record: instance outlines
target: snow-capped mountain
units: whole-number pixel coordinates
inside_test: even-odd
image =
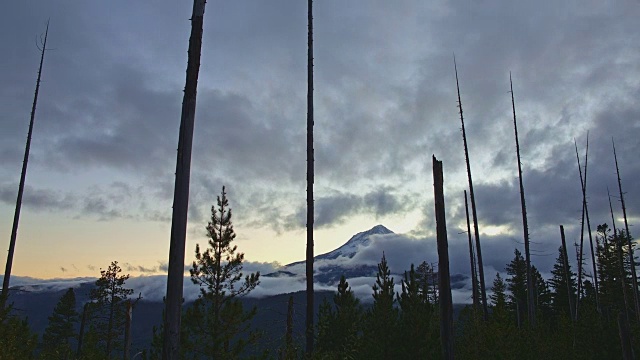
[[[330,285],[337,283],[342,275],[348,278],[367,277],[375,277],[377,270],[377,264],[361,263],[352,260],[358,251],[368,247],[375,236],[386,236],[394,233],[383,225],[377,225],[368,230],[358,233],[349,239],[345,244],[334,250],[314,257],[314,280],[319,283]],[[305,261],[299,261],[284,266],[283,268],[276,272],[264,275],[267,277],[305,276]]]
[[[359,248],[362,248],[370,245],[372,236],[377,235],[382,235],[395,234],[383,225],[377,225],[368,230],[355,235],[343,245],[333,251],[314,257],[315,260],[330,259],[335,259],[341,256],[352,258],[354,257]]]
[[[377,235],[382,235],[395,234],[383,225],[377,225],[368,230],[358,233],[350,238],[347,242],[338,248],[327,253],[315,256],[314,259],[316,261],[325,259],[330,260],[342,257],[353,258],[358,250],[359,249],[366,247],[370,245],[372,236]],[[305,263],[303,260],[286,265],[285,268]]]
[[[358,233],[350,238],[346,243],[334,250],[314,257],[314,282],[325,285],[336,285],[343,274],[350,281],[356,278],[362,279],[366,278],[375,279],[377,272],[377,266],[378,256],[374,262],[368,261],[362,261],[362,257],[357,257],[358,252],[362,251],[371,246],[375,240],[386,236],[395,235],[395,233],[382,225],[377,225],[369,230]],[[306,277],[305,261],[298,261],[284,266],[280,270],[262,276],[271,278],[288,277],[300,279]],[[468,280],[468,276],[461,274],[452,274],[451,279],[453,289],[460,289],[465,287]],[[393,275],[402,276],[404,271],[411,265],[406,263],[406,268],[400,269],[391,269]],[[372,284],[372,280],[367,280]]]

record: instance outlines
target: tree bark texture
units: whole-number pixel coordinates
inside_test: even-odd
[[[196,105],[197,86],[201,54],[204,15],[206,0],[194,0],[191,21],[191,31],[188,50],[188,61],[182,107],[178,146],[170,244],[164,327],[162,360],[179,359],[182,299],[183,291],[185,247],[187,224],[187,213],[188,209],[191,159]]]
[[[467,227],[468,238],[469,248],[470,262],[472,281],[472,294],[474,309],[476,312],[479,308],[479,298],[478,283],[477,274],[475,253],[472,239],[470,223],[469,215],[469,211],[467,191],[464,189],[465,203],[465,207]]]
[[[445,205],[443,189],[443,175],[442,162],[437,160],[433,155],[433,169],[435,208],[437,237],[438,259],[439,257],[438,271],[440,300],[440,318],[441,320],[440,329],[443,358],[448,360],[454,359],[453,346],[453,311],[451,289],[450,284],[449,261],[445,211]]]
[[[482,300],[483,314],[483,318],[486,322],[488,319],[488,309],[486,293],[485,281],[481,248],[476,207],[473,185],[468,150],[463,114],[457,70],[457,65],[454,58],[454,62],[459,110],[462,127],[461,126],[464,148],[466,165],[469,185],[469,192],[471,203],[474,226],[474,232],[476,244],[476,251],[478,262],[478,270],[480,281],[480,291]]]
[[[313,237],[314,221],[314,166],[313,129],[314,123],[313,86],[313,4],[312,0],[308,0],[308,52],[307,56],[308,64],[308,69],[307,80],[308,84],[307,93],[307,221],[306,225],[307,229],[306,258],[306,293],[307,297],[306,320],[306,354],[312,354],[314,346],[314,287],[313,283],[314,241]]]
[[[638,293],[638,289],[637,276],[635,262],[633,252],[634,254],[633,246],[630,235],[623,192],[622,190],[620,174],[617,160],[617,156],[615,148],[615,144],[612,139],[613,150],[616,169],[621,204],[623,212],[623,217],[624,219],[626,236],[629,249],[628,255],[631,268],[634,302],[635,307],[636,315],[640,322],[640,296]]]
[[[515,104],[512,81],[510,73],[510,88],[513,114],[515,137],[517,159],[518,167],[519,183],[521,203],[521,208],[523,223],[523,227],[525,251],[527,287],[528,297],[527,307],[530,326],[535,326],[536,315],[535,310],[534,294],[533,293],[534,289],[532,279],[531,265],[530,246],[525,197],[522,172],[520,152],[516,116]]]
[[[2,292],[0,296],[4,298],[8,296],[9,287],[16,242],[22,202],[30,149],[36,109],[40,85],[45,52],[48,34],[49,22],[47,24],[41,51],[41,56],[37,78],[28,131],[22,167],[16,204],[13,221],[8,253],[7,258],[3,281]]]

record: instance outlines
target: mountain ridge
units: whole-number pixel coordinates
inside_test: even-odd
[[[363,247],[369,245],[371,241],[369,237],[373,235],[382,235],[395,234],[395,233],[383,225],[379,224],[366,231],[360,232],[354,235],[345,243],[339,247],[329,252],[314,256],[314,260],[320,260],[327,259],[332,260],[344,255],[349,258],[353,258],[357,251],[357,247],[359,246]],[[285,268],[305,263],[305,260],[294,262],[283,266]]]
[[[343,274],[346,278],[369,277],[374,277],[377,271],[377,266],[372,264],[353,264],[346,265],[346,261],[340,261],[339,258],[352,259],[360,249],[364,248],[370,245],[373,237],[390,235],[395,233],[383,225],[379,224],[370,229],[353,235],[349,240],[339,247],[329,252],[314,256],[314,263],[321,262],[318,266],[314,266],[314,281],[326,285],[335,285]],[[298,277],[306,275],[305,259],[285,265],[280,270],[264,275],[266,277]]]

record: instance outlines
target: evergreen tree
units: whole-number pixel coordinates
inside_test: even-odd
[[[590,306],[594,308],[595,308],[595,288],[593,284],[590,280],[587,279],[583,281],[582,289],[583,287],[583,295],[581,301],[582,304],[583,302],[582,308]],[[584,276],[587,277],[592,277],[590,276]]]
[[[372,286],[374,302],[367,315],[367,319],[364,334],[365,357],[372,359],[390,359],[396,354],[395,345],[398,343],[395,341],[398,316],[397,309],[394,308],[395,299],[394,288],[394,280],[391,275],[384,253],[378,267],[378,272],[376,276],[376,283]]]
[[[614,236],[609,229],[607,224],[597,225],[597,233],[596,237],[598,252],[598,271],[600,278],[600,301],[601,309],[609,318],[613,318],[620,312],[626,311],[625,306],[625,291],[628,297],[626,301],[632,301],[632,288],[630,285],[632,281],[629,267],[618,247],[626,245],[622,236]],[[624,283],[624,289],[621,287]]]
[[[507,287],[504,281],[498,272],[493,282],[493,285],[491,289],[492,294],[490,297],[493,308],[494,313],[500,312],[504,312],[507,307],[506,293]]]
[[[506,267],[506,271],[509,276],[506,280],[507,284],[507,288],[510,292],[508,304],[510,309],[516,313],[517,323],[522,324],[527,318],[527,306],[526,267],[526,263],[522,255],[519,250],[515,249],[514,254],[514,258]]]
[[[531,270],[533,283],[535,307],[538,314],[544,318],[549,318],[551,314],[552,310],[552,295],[546,282],[540,273],[534,265],[532,265]]]
[[[239,338],[249,330],[250,321],[256,313],[256,308],[245,312],[239,298],[249,293],[259,284],[259,272],[243,276],[242,265],[244,254],[237,252],[237,246],[231,244],[236,237],[231,220],[232,214],[223,186],[221,195],[217,197],[217,207],[211,206],[211,219],[206,228],[209,247],[202,253],[199,244],[196,245],[195,258],[190,271],[192,283],[200,286],[200,295],[185,315],[185,324],[188,334],[189,342],[185,345],[190,352],[208,357],[229,359],[238,358],[248,345],[255,342],[257,334],[251,332],[248,338]]]
[[[161,324],[160,326],[154,325],[152,329],[152,334],[150,348],[143,350],[141,356],[143,360],[159,359],[162,355],[162,345],[163,327]],[[163,310],[163,320],[165,315]]]
[[[37,335],[32,333],[26,320],[19,318],[12,313],[12,306],[7,303],[7,296],[0,296],[0,360],[13,360],[32,359],[37,343]]]
[[[278,350],[278,360],[296,360],[298,357],[298,347],[294,341],[293,332],[293,328],[294,324],[293,320],[294,312],[294,298],[291,294],[288,299],[286,322],[286,328],[283,346]]]
[[[434,314],[434,305],[429,302],[429,285],[419,280],[419,277],[412,264],[409,272],[405,271],[404,278],[401,283],[402,287],[402,292],[397,295],[397,301],[401,310],[401,314],[399,320],[399,336],[402,340],[400,344],[398,357],[408,359],[427,358],[431,358],[440,356],[441,350],[439,347],[439,328],[437,328],[437,322],[433,322]]]
[[[499,336],[499,334],[507,328],[515,327],[514,326],[513,316],[514,312],[510,311],[508,302],[507,291],[507,284],[499,273],[496,273],[496,277],[495,277],[492,285],[490,298],[491,302],[491,326],[497,327],[495,336]],[[476,322],[475,325],[477,330],[477,326],[482,326],[484,324]],[[480,338],[475,341],[485,341]]]
[[[334,359],[355,359],[361,349],[361,332],[362,308],[359,301],[353,293],[343,274],[340,280],[337,293],[333,296],[333,306],[326,300],[321,304],[318,317],[317,351],[325,358]]]
[[[415,277],[418,284],[418,290],[420,294],[425,300],[427,302],[434,305],[438,302],[438,282],[437,275],[434,271],[433,266],[429,264],[424,260],[417,268],[415,272]]]
[[[70,341],[76,337],[76,332],[75,327],[78,320],[78,314],[76,310],[76,299],[74,290],[71,287],[62,297],[55,307],[52,314],[48,319],[48,325],[43,335],[42,342],[42,351],[41,356],[46,359],[68,359],[73,352]]]
[[[572,272],[570,263],[568,266],[568,277],[564,267],[564,260],[566,256],[562,247],[559,247],[559,254],[555,262],[551,271],[552,276],[548,283],[551,290],[551,306],[553,313],[557,316],[564,316],[571,317],[574,315],[570,313],[570,301],[567,283],[567,279],[569,277],[571,294],[571,300],[574,305],[577,288],[576,274]]]
[[[104,339],[100,337],[105,332],[98,327],[101,326],[94,323],[90,323],[88,328],[85,332],[83,337],[83,341],[80,355],[77,359],[86,360],[100,360],[111,359],[107,357],[105,355]],[[110,357],[114,359],[114,356]]]
[[[125,288],[125,283],[129,278],[129,274],[125,275],[121,275],[122,270],[117,261],[113,261],[106,270],[101,270],[101,277],[95,282],[95,288],[90,291],[91,305],[90,303],[91,324],[88,330],[95,332],[97,338],[98,346],[106,357],[110,358],[114,350],[120,350],[122,346],[122,338],[124,333],[126,305],[125,301],[129,296],[133,294],[133,289]]]

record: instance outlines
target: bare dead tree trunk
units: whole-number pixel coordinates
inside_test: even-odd
[[[527,215],[523,182],[519,143],[517,126],[515,105],[511,73],[510,74],[510,88],[512,104],[513,115],[515,135],[516,148],[518,167],[519,182],[522,214],[525,251],[527,285],[528,299],[528,315],[531,326],[535,326],[535,306],[533,294],[533,287],[531,269],[530,244],[529,239]]]
[[[478,267],[480,282],[480,291],[482,299],[483,313],[483,319],[488,321],[488,308],[487,303],[485,281],[481,248],[479,234],[477,215],[475,199],[468,151],[465,128],[464,124],[463,111],[461,101],[456,61],[454,55],[454,66],[455,70],[457,91],[459,112],[462,126],[462,133],[467,171],[469,186],[469,191],[471,203],[474,226],[474,233],[475,237],[478,262]]]
[[[167,291],[166,296],[162,360],[179,359],[182,297],[183,293],[185,246],[189,197],[190,174],[192,147],[196,106],[197,85],[199,72],[201,53],[204,15],[206,0],[194,0],[191,21],[191,31],[188,50],[188,60],[182,108],[177,155],[176,173],[173,208],[168,270]]]
[[[131,300],[127,300],[126,305],[125,333],[124,345],[124,349],[123,360],[130,360],[131,338],[132,314],[132,304]]]
[[[635,310],[638,320],[640,320],[640,297],[638,293],[638,289],[637,276],[632,244],[627,217],[626,210],[622,188],[620,174],[617,160],[617,156],[613,139],[612,140],[613,150],[618,182],[619,188],[620,199],[622,207],[625,226],[626,236],[629,249],[628,253],[632,276],[632,282]]]
[[[582,285],[583,263],[583,255],[584,233],[584,222],[585,214],[584,205],[583,203],[582,210],[581,224],[580,241],[579,247],[577,250],[578,277],[577,291],[575,311],[576,311],[575,318],[576,322],[578,319],[578,314],[579,308],[580,298],[582,291]]]
[[[599,292],[599,277],[597,269],[596,254],[594,251],[593,239],[592,234],[590,223],[590,218],[588,210],[588,204],[586,195],[587,183],[588,156],[589,142],[589,132],[587,132],[587,137],[585,157],[585,169],[584,173],[583,194],[585,210],[585,214],[587,222],[587,229],[589,238],[591,255],[592,259],[592,266],[594,274],[594,281],[596,293],[596,304],[598,311],[600,311]]]
[[[607,192],[612,222],[613,234],[613,241],[616,251],[618,259],[620,269],[620,279],[622,288],[624,305],[624,312],[625,318],[628,324],[630,321],[629,314],[629,310],[628,295],[626,285],[626,272],[624,268],[624,265],[622,249],[623,240],[618,238],[618,234],[611,202],[611,197],[608,186],[607,188]]]
[[[468,241],[469,245],[470,263],[471,268],[472,288],[472,296],[473,300],[474,310],[475,311],[479,310],[479,301],[478,282],[476,270],[476,261],[471,232],[469,214],[468,199],[467,192],[468,191],[464,190],[465,200],[465,206],[467,227]]]
[[[622,313],[618,313],[618,321],[619,335],[621,342],[621,346],[622,350],[623,360],[632,360],[635,358],[634,356],[629,327],[629,325],[626,319]]]
[[[48,20],[44,37],[41,49],[41,56],[37,78],[28,131],[25,149],[20,180],[13,221],[9,247],[3,281],[2,291],[1,295],[3,298],[8,297],[12,267],[20,215],[23,195],[31,142],[34,122],[42,72],[48,34],[49,22]]]
[[[453,312],[450,282],[448,246],[446,224],[444,193],[443,192],[443,173],[442,162],[437,160],[433,155],[433,169],[435,208],[437,235],[437,242],[439,263],[438,268],[440,299],[440,314],[441,322],[440,326],[442,350],[444,359],[454,359],[453,346]]]
[[[314,254],[314,241],[313,237],[314,219],[314,159],[313,136],[314,117],[313,94],[313,6],[312,0],[308,0],[308,67],[307,110],[307,223],[306,266],[306,292],[307,298],[306,321],[306,354],[312,354],[314,346],[314,286],[313,282],[314,278],[313,270]]]
[[[79,331],[77,348],[76,355],[79,359],[81,356],[81,352],[83,343],[85,324],[86,326],[87,315],[89,303],[85,303],[83,307],[83,309]]]
[[[596,261],[592,238],[588,208],[586,197],[586,188],[588,157],[588,133],[587,135],[587,142],[585,160],[585,166],[584,179],[583,177],[577,147],[577,143],[575,143],[576,150],[576,154],[578,162],[583,200],[583,208],[587,223],[587,229],[589,238],[591,255],[592,259],[593,276],[595,288],[596,309],[600,312],[599,291],[599,285]]]
[[[571,285],[571,274],[569,273],[569,269],[568,256],[565,237],[564,229],[563,225],[560,225],[560,229],[562,245],[563,253],[563,266],[565,274],[565,278],[567,285],[568,296],[569,308],[570,317],[575,320],[574,312],[573,299],[573,295]]]

